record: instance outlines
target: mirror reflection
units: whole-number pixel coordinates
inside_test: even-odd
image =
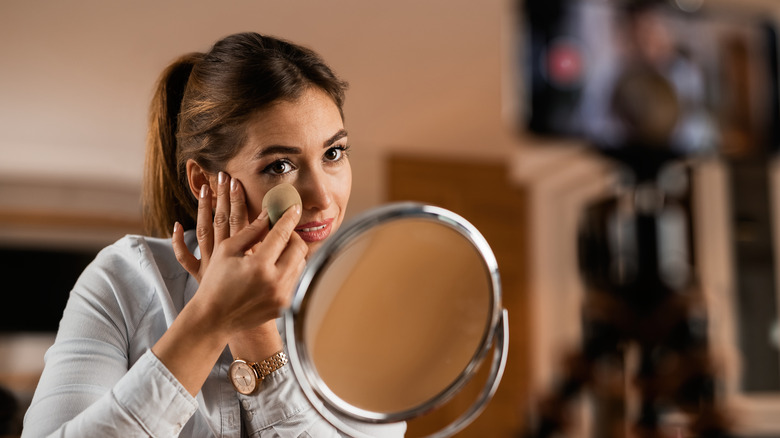
[[[304,333],[308,353],[320,378],[337,397],[356,407],[375,412],[394,413],[416,408],[452,387],[477,357],[489,326],[493,301],[491,277],[482,257],[471,242],[449,226],[426,219],[406,219],[382,224],[366,232],[336,254],[316,278],[308,293]]]

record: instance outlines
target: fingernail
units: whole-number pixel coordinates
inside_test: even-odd
[[[238,183],[236,179],[235,178],[231,178],[230,185],[230,190],[232,191],[236,191],[238,187]]]
[[[174,234],[177,233],[178,230],[180,225],[178,221],[177,220],[174,224],[173,231]]]
[[[293,207],[295,213],[300,215],[301,214],[301,210],[302,208],[301,204],[295,204]]]
[[[226,181],[226,176],[224,172],[220,171],[218,174],[218,182],[220,185],[225,183]]]
[[[262,210],[260,214],[257,219],[260,220],[264,220],[266,219],[268,215],[268,211],[266,210]]]
[[[208,186],[207,184],[203,184],[201,188],[200,195],[201,198],[205,198],[207,195],[208,190]]]

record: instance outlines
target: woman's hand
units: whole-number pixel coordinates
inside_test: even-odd
[[[189,250],[184,242],[184,232],[181,226],[177,223],[174,227],[172,242],[175,255],[179,263],[199,282],[208,265],[214,248],[225,239],[241,230],[249,224],[244,190],[242,184],[237,179],[231,178],[224,172],[219,172],[217,183],[217,199],[215,211],[212,202],[212,193],[208,184],[204,184],[201,188],[199,197],[196,232],[197,239],[201,254],[201,260],[197,259]]]
[[[300,206],[289,209],[270,232],[269,221],[265,211],[250,224],[243,188],[237,179],[230,180],[225,173],[220,172],[217,183],[217,199],[212,221],[212,194],[207,184],[203,186],[200,193],[196,231],[201,257],[200,261],[190,252],[184,243],[182,226],[175,226],[172,241],[177,260],[201,285],[193,301],[198,305],[204,305],[215,318],[215,323],[225,323],[229,332],[250,329],[277,317],[289,303],[294,285],[303,269],[308,247],[294,231],[300,217]]]
[[[198,291],[164,334],[152,348],[153,352],[193,396],[197,394],[227,342],[233,355],[252,361],[262,360],[280,349],[283,343],[273,321],[289,304],[295,283],[303,270],[308,247],[294,230],[300,218],[301,206],[288,209],[271,231],[266,211],[249,223],[244,191],[240,183],[234,179],[228,184],[228,176],[223,173],[218,177],[217,192],[217,203],[212,220],[212,194],[207,184],[201,189],[196,229],[201,255],[200,261],[190,252],[184,243],[182,226],[175,224],[172,242],[177,261],[199,282]]]
[[[223,240],[214,248],[207,268],[203,273],[199,289],[191,303],[204,306],[215,318],[215,322],[230,334],[249,329],[276,318],[289,304],[294,286],[304,267],[308,247],[294,231],[301,214],[300,205],[287,210],[271,231],[267,215],[262,215],[232,236]]]

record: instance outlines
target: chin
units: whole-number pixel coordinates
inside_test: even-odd
[[[324,241],[320,241],[316,242],[311,242],[307,243],[308,251],[308,252],[305,258],[306,258],[307,262],[313,254],[324,244]]]

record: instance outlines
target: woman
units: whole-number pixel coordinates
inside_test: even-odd
[[[342,108],[346,86],[315,53],[287,42],[249,32],[223,38],[207,54],[189,54],[174,62],[161,76],[152,106],[144,188],[145,219],[151,234],[172,239],[128,236],[102,251],[79,279],[72,292],[54,345],[47,353],[45,369],[25,419],[24,436],[232,436],[340,436],[312,410],[291,376],[275,320],[288,303],[307,256],[341,225],[350,193],[351,173]],[[288,209],[271,230],[266,210],[261,212],[262,197],[269,189],[284,181],[296,186],[303,203]],[[373,426],[369,433],[376,436],[403,436],[404,425]],[[239,372],[241,364],[252,366],[246,375]]]

